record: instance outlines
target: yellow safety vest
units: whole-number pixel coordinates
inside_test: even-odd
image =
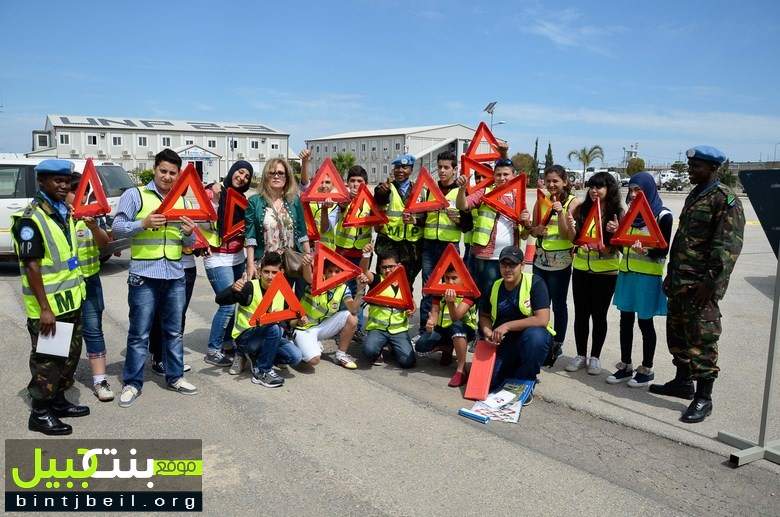
[[[518,298],[518,307],[521,313],[525,317],[529,317],[533,314],[530,296],[533,278],[533,274],[523,272],[520,286],[520,290]],[[491,311],[491,318],[494,323],[497,319],[498,292],[504,280],[498,279],[493,284],[490,295]],[[545,328],[553,337],[556,334],[550,321]]]
[[[390,188],[391,192],[390,197],[390,203],[386,213],[389,222],[383,226],[381,232],[386,235],[392,240],[414,242],[419,241],[422,235],[422,229],[418,226],[414,224],[403,224],[403,214],[405,205],[394,184],[390,183]]]
[[[559,217],[558,213],[553,213],[547,226],[547,235],[537,238],[537,247],[541,248],[546,251],[560,251],[572,249],[574,244],[570,240],[562,238],[560,235],[558,223]],[[576,198],[570,194],[563,206],[563,211],[562,216],[566,217],[570,203]]]
[[[234,315],[234,325],[231,335],[234,340],[243,332],[253,327],[249,322],[258,306],[261,303],[263,296],[260,280],[254,278],[251,282],[253,286],[253,292],[252,299],[249,305],[245,306],[240,304],[236,304]],[[281,293],[277,293],[272,302],[270,312],[278,312],[284,309],[284,298]]]
[[[472,238],[471,242],[475,245],[484,246],[488,244],[496,222],[497,216],[497,212],[493,208],[483,202],[478,208],[476,217],[474,220]],[[485,189],[485,195],[494,190],[492,186]]]
[[[386,331],[391,334],[397,334],[408,330],[409,327],[407,315],[405,310],[376,305],[368,304],[368,320],[365,327],[366,331],[373,330],[381,330]],[[389,286],[379,294],[400,299],[401,295],[400,288],[396,291],[393,286]]]
[[[319,228],[322,208],[318,202],[310,202],[309,206],[313,216],[315,226],[319,232],[320,238],[320,242],[331,249],[335,249],[335,242],[334,231],[333,229],[323,232],[320,226]],[[328,212],[328,216],[335,207],[334,206]]]
[[[463,233],[463,241],[464,245],[471,245],[473,241],[473,229]],[[471,209],[472,221],[472,229],[474,223],[476,220],[478,213],[478,209]]]
[[[346,207],[348,208],[340,213],[335,230],[335,242],[336,246],[346,249],[355,249],[362,250],[365,245],[370,243],[372,238],[372,227],[344,227],[343,224],[344,219],[350,207]],[[370,213],[370,207],[360,206],[357,213],[358,217],[364,217]]]
[[[173,261],[180,260],[182,253],[182,235],[179,223],[169,222],[157,229],[145,229],[133,236],[131,240],[131,259],[136,260],[158,260],[163,258]],[[145,188],[138,188],[142,205],[136,216],[136,221],[141,221],[161,206],[162,201],[158,194]],[[180,209],[185,207],[183,200],[179,198],[174,206]]]
[[[620,253],[616,250],[612,253],[602,255],[598,250],[588,250],[581,246],[577,246],[573,261],[573,265],[574,269],[596,273],[602,273],[616,271],[619,269],[620,261]],[[588,230],[589,234],[594,228],[595,220]]]
[[[68,217],[68,230],[71,236],[70,243],[59,225],[46,214],[35,200],[26,209],[12,215],[12,226],[20,218],[30,219],[38,228],[44,240],[44,256],[40,261],[40,268],[44,290],[49,305],[55,316],[79,310],[86,295],[86,287],[81,269],[76,262],[74,269],[69,269],[68,260],[77,259],[78,255],[75,226],[72,217]],[[20,265],[23,299],[28,319],[39,319],[41,311],[39,304],[31,289],[24,262],[20,260]],[[14,239],[17,256],[19,253],[19,243]]]
[[[449,217],[446,209],[443,209],[427,213],[423,235],[425,239],[442,241],[447,242],[459,242],[461,237],[461,230]],[[445,196],[448,201],[450,201],[450,206],[454,208],[458,193],[459,188],[453,188]],[[430,198],[430,192],[427,197]]]
[[[451,326],[453,322],[450,316],[448,304],[442,298],[439,303],[440,307],[438,326],[443,328],[447,328]],[[476,303],[470,307],[470,308],[462,320],[467,326],[475,330],[477,327],[477,316]],[[456,297],[455,302],[455,306],[461,305],[463,297]]]
[[[341,284],[334,290],[324,292],[316,296],[312,295],[310,289],[308,289],[301,301],[303,307],[308,321],[305,325],[298,324],[296,328],[301,329],[307,329],[320,324],[326,319],[338,312],[345,294],[346,288],[346,284]]]
[[[630,247],[623,247],[623,257],[620,263],[620,271],[625,272],[632,272],[656,276],[663,276],[664,265],[666,261],[666,257],[660,257],[655,259],[638,253]],[[629,235],[649,235],[649,231],[645,228],[639,228],[631,227],[629,230]]]
[[[75,223],[75,232],[78,249],[77,248],[79,265],[85,278],[90,277],[99,272],[100,268],[100,252],[91,230],[87,226],[83,220],[80,220]]]

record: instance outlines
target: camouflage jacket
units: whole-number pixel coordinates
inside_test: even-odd
[[[742,248],[745,220],[742,205],[737,196],[726,186],[716,181],[699,192],[693,191],[688,195],[680,215],[679,225],[673,240],[669,255],[667,286],[666,292],[670,296],[678,295],[703,282],[707,282],[713,287],[716,299],[721,299],[725,294],[729,279]]]

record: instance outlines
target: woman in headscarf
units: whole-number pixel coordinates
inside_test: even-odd
[[[613,384],[628,381],[628,387],[639,387],[648,385],[654,379],[653,362],[656,344],[656,334],[653,321],[654,316],[665,316],[667,312],[667,300],[662,290],[662,277],[668,249],[651,249],[643,247],[637,240],[631,247],[624,247],[614,298],[614,303],[620,311],[620,333],[621,361],[616,365],[617,371],[606,379],[607,383]],[[643,192],[666,242],[670,242],[673,219],[672,213],[665,207],[658,193],[655,180],[652,175],[646,172],[639,172],[630,178],[626,204],[634,204],[639,191]],[[643,353],[642,364],[634,372],[632,361],[633,328],[635,317],[638,317],[638,324],[643,338]],[[646,223],[639,214],[633,222],[629,232],[633,235],[649,235]],[[616,231],[618,224],[613,221],[608,224],[610,231]]]
[[[233,221],[225,221],[228,192],[231,189],[243,195],[249,190],[253,174],[253,167],[248,161],[239,160],[232,165],[222,183],[222,194],[219,198],[217,224],[216,230],[220,245],[210,247],[210,253],[204,260],[207,276],[215,293],[218,294],[242,277],[245,270],[244,233],[226,237],[226,230],[244,219],[244,210],[236,205],[233,215]],[[220,305],[214,314],[208,344],[208,350],[204,359],[206,363],[223,367],[232,365],[233,359],[224,354],[222,344],[226,342],[225,350],[232,349],[231,331],[233,326],[234,305]]]

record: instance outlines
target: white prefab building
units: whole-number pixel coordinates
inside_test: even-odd
[[[224,177],[231,164],[237,160],[246,160],[252,164],[256,173],[261,171],[268,159],[279,157],[288,158],[288,135],[262,124],[219,122],[206,122],[154,119],[141,119],[118,117],[47,115],[44,130],[32,131],[32,152],[26,154],[32,158],[54,157],[68,159],[83,159],[88,157],[120,163],[128,171],[152,168],[155,155],[164,148],[170,148],[179,153],[185,163],[193,162],[205,182],[217,181]]]
[[[422,165],[432,172],[437,170],[436,157],[440,152],[451,150],[460,158],[474,135],[475,129],[461,124],[440,125],[348,132],[307,140],[306,144],[312,154],[312,163],[315,170],[327,156],[333,158],[339,153],[351,153],[356,157],[356,164],[363,166],[368,173],[370,183],[377,183],[386,179],[391,171],[390,162],[399,154],[408,153],[414,155],[416,159],[414,171],[418,171]]]

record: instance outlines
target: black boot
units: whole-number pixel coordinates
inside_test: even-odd
[[[68,435],[72,433],[72,427],[62,422],[51,410],[49,401],[39,401],[33,400],[32,409],[28,422],[28,430],[38,432],[48,435]]]
[[[702,421],[712,413],[713,406],[711,398],[712,387],[714,383],[714,379],[701,379],[697,381],[695,397],[693,401],[682,415],[680,420],[685,423],[697,423]]]
[[[63,391],[58,391],[53,400],[52,399],[51,408],[52,412],[58,417],[81,417],[89,415],[90,411],[89,407],[76,405],[70,402],[66,399]]]
[[[662,385],[654,384],[649,387],[649,392],[656,394],[681,398],[689,400],[694,399],[694,387],[691,378],[691,370],[689,364],[678,364],[677,371],[674,379]]]

